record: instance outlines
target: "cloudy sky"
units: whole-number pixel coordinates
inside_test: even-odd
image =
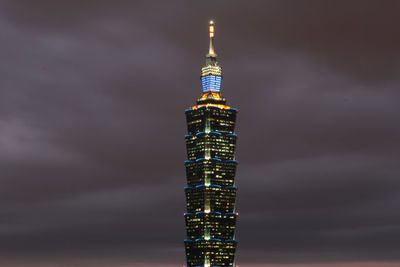
[[[216,21],[216,50],[224,73],[223,92],[230,105],[239,108],[237,158],[239,162],[237,178],[239,211],[237,263],[242,266],[265,267],[354,267],[398,266],[400,261],[400,75],[399,1],[306,0],[242,1],[222,0],[216,1],[158,0],[137,1],[51,0],[0,0],[0,267],[150,267],[181,266],[185,263],[183,241],[185,235],[183,214],[185,207],[184,137],[186,130],[184,110],[194,104],[201,92],[199,76],[208,46],[207,25],[210,18]]]

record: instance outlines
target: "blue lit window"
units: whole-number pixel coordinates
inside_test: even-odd
[[[221,76],[212,75],[209,75],[201,77],[202,82],[203,92],[214,91],[214,92],[218,92],[220,91],[221,83]]]

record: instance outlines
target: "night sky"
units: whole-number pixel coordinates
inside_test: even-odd
[[[186,157],[184,137],[186,130],[184,110],[193,105],[201,93],[200,74],[208,48],[208,20],[216,21],[216,51],[224,76],[221,90],[231,106],[238,108],[237,184],[239,217],[237,263],[244,267],[307,266],[357,267],[400,266],[400,15],[400,1],[303,0],[201,1],[175,0],[171,1],[1,0],[0,8],[0,267],[151,267],[182,266],[185,262],[184,244],[185,176],[184,161]]]

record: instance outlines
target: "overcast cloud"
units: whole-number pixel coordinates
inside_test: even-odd
[[[199,77],[207,49],[207,24],[210,17],[216,21],[216,50],[224,75],[222,90],[229,104],[239,109],[237,158],[239,162],[237,176],[239,217],[237,263],[243,266],[276,266],[268,264],[332,264],[336,267],[342,262],[364,262],[364,266],[393,266],[400,261],[400,123],[400,77],[399,1],[284,0],[266,1],[98,1],[2,0],[0,7],[0,267],[93,266],[180,266],[185,263],[183,241],[185,237],[183,213],[185,209],[184,135],[186,130],[184,110],[195,103],[201,92]]]

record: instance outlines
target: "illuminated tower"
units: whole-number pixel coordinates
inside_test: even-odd
[[[221,68],[217,63],[217,57],[214,50],[214,24],[211,20],[209,28],[210,32],[210,43],[209,52],[206,57],[206,66],[201,69],[202,95],[195,106],[185,111],[187,122],[188,134],[185,136],[188,160],[185,161],[187,180],[187,186],[185,190],[187,205],[187,211],[184,215],[186,224],[187,236],[185,243],[187,266],[193,267],[198,266],[210,267],[215,266],[234,266],[234,257],[236,248],[235,231],[236,219],[238,215],[235,209],[235,203],[237,187],[234,180],[237,162],[235,156],[236,135],[234,131],[237,110],[226,105],[226,100],[221,96],[220,89],[222,74]]]

